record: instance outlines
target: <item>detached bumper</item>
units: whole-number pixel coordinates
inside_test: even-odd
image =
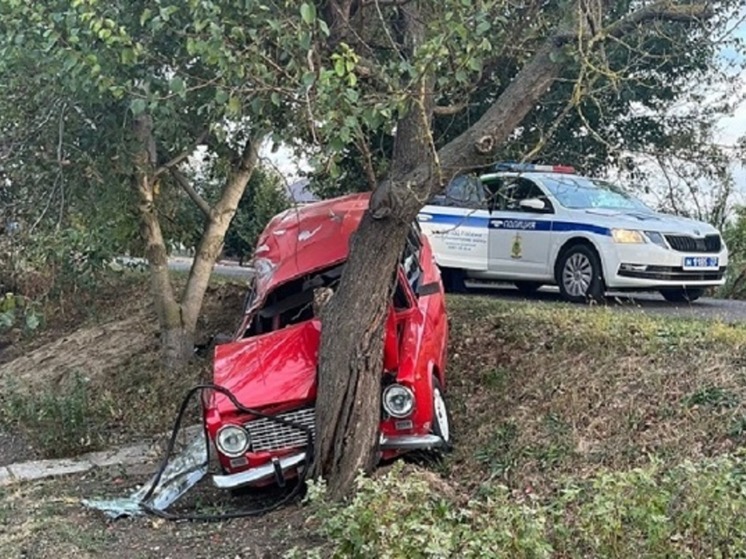
[[[284,473],[305,463],[306,456],[305,451],[295,454],[276,459],[264,465],[234,474],[218,475],[213,475],[213,482],[216,487],[222,489],[234,489],[246,486],[254,485],[268,480],[275,479],[281,475],[284,479]]]

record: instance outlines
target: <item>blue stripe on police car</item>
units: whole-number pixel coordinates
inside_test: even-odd
[[[585,223],[544,220],[533,220],[477,216],[473,215],[458,215],[427,213],[418,214],[418,221],[433,224],[449,225],[455,227],[483,227],[494,229],[525,231],[558,232],[571,232],[578,231],[607,236],[611,236],[611,231],[607,228]]]

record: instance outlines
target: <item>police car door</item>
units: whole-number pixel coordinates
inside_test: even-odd
[[[472,175],[466,175],[455,178],[447,187],[444,195],[436,196],[434,200],[423,208],[417,218],[422,230],[429,238],[438,267],[483,271],[488,270],[489,240],[489,216],[484,188],[479,178]]]
[[[490,222],[490,250],[489,265],[491,271],[517,279],[545,279],[550,280],[553,276],[549,260],[551,241],[552,220],[554,211],[551,203],[540,187],[528,178],[517,176],[502,176],[490,182],[489,187],[493,194],[493,209]]]

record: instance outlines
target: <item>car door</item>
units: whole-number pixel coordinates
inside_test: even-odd
[[[539,185],[527,178],[519,176],[501,177],[489,187],[493,194],[493,210],[490,221],[489,258],[490,271],[511,279],[543,279],[550,280],[553,276],[549,260],[554,210],[551,202]],[[528,206],[537,206],[539,201],[544,203],[543,209]]]
[[[489,215],[484,187],[478,177],[465,175],[456,178],[447,187],[444,195],[436,196],[433,201],[422,209],[417,218],[421,228],[428,238],[437,263],[440,267],[484,271],[488,269],[489,245]]]

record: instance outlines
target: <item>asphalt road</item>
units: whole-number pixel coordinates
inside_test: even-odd
[[[739,301],[703,298],[693,303],[685,304],[676,304],[667,302],[658,293],[609,293],[604,304],[613,309],[622,312],[636,312],[679,317],[718,320],[729,323],[746,322],[746,301]],[[474,293],[491,296],[504,300],[526,300],[537,301],[549,304],[571,305],[561,299],[558,288],[545,287],[535,294],[527,297],[521,294],[514,288],[508,285],[500,285],[492,287],[473,290]],[[573,305],[582,308],[582,305]]]
[[[715,320],[731,323],[746,322],[746,301],[739,301],[704,298],[690,304],[676,304],[667,302],[658,293],[610,293],[605,302],[608,307],[621,312],[636,312],[662,315]],[[571,304],[562,300],[557,289],[552,287],[546,287],[530,297],[523,296],[510,284],[497,284],[493,286],[471,289],[471,293],[490,296],[505,300],[529,300],[550,304],[567,305]],[[214,274],[237,279],[250,279],[254,269],[229,262],[218,262],[213,269]],[[169,267],[175,271],[188,272],[191,265],[191,258],[174,258],[169,261]],[[581,309],[583,305],[573,305]]]

